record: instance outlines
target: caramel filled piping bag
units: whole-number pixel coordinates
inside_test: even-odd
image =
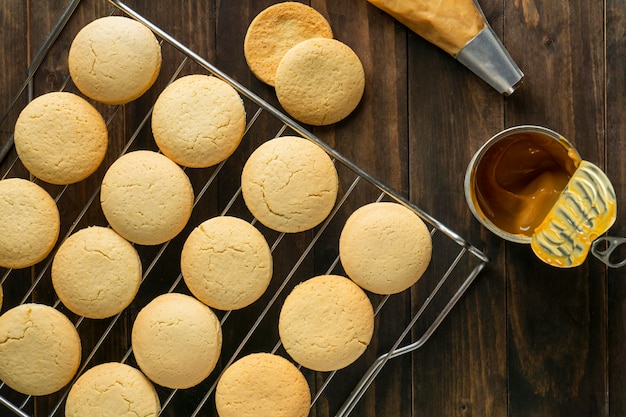
[[[386,12],[417,34],[448,53],[502,94],[511,95],[519,85],[523,74],[508,53],[495,33],[486,21],[482,12],[474,0],[366,0],[373,5]]]
[[[372,4],[389,14],[420,36],[454,56],[471,40],[482,30],[487,26],[482,14],[477,8],[473,0],[367,0]]]

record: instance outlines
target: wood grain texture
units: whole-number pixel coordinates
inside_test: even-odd
[[[610,231],[611,236],[626,236],[626,207],[624,200],[626,193],[626,114],[626,96],[625,92],[626,80],[626,71],[624,67],[626,56],[625,30],[626,26],[626,3],[619,1],[608,1],[606,7],[605,33],[606,37],[605,58],[606,72],[605,87],[606,99],[604,112],[606,119],[605,141],[607,145],[605,149],[606,167],[607,173],[622,203],[618,207],[617,222]],[[626,281],[625,268],[620,269],[608,271],[608,312],[607,316],[608,350],[608,404],[609,416],[614,417],[626,415],[626,397],[615,394],[626,391],[626,356],[624,352],[624,340],[626,340]],[[622,245],[619,253],[623,260],[626,255],[626,245]]]
[[[605,415],[606,369],[606,321],[607,285],[605,269],[592,259],[585,265],[572,270],[557,270],[541,263],[524,247],[509,245],[507,264],[516,266],[509,269],[507,296],[510,405],[509,416],[534,416],[545,415],[564,416],[576,414],[599,416]],[[523,63],[527,77],[522,90],[507,105],[507,125],[531,123],[550,127],[570,139],[583,158],[604,166],[603,77],[603,5],[599,3],[589,4],[562,4],[532,1],[523,1],[512,5],[507,23],[508,39],[512,50],[523,52]]]
[[[472,216],[463,197],[463,179],[470,157],[487,139],[506,127],[522,124],[544,125],[561,133],[573,143],[583,158],[601,166],[613,182],[618,198],[618,219],[610,235],[626,236],[626,112],[626,48],[625,43],[626,5],[623,1],[577,2],[562,0],[479,0],[486,18],[525,74],[522,86],[510,97],[504,98],[451,57],[364,0],[306,0],[329,20],[336,38],[353,48],[363,62],[367,83],[363,99],[353,114],[335,125],[309,128],[324,142],[483,250],[492,260],[431,337],[415,352],[390,360],[351,414],[362,416],[569,416],[620,417],[626,415],[626,363],[623,352],[626,335],[626,269],[608,269],[592,256],[581,267],[561,271],[538,262],[527,246],[504,242],[479,225]],[[280,109],[273,89],[253,77],[242,53],[245,32],[253,17],[276,0],[216,1],[126,0],[129,5],[270,104]],[[171,290],[186,292],[185,284],[175,281],[179,273],[178,256],[186,234],[198,223],[229,208],[228,213],[251,219],[240,197],[230,201],[239,186],[241,165],[258,145],[281,132],[281,123],[262,111],[240,147],[221,169],[218,181],[200,200],[186,230],[167,247],[156,265],[149,265],[159,248],[139,248],[145,268],[152,268],[149,284],[142,287],[135,303],[120,318],[98,352],[85,366],[122,357],[128,352],[133,316],[156,294]],[[64,192],[60,207],[67,218],[76,218],[109,166],[131,138],[131,149],[155,149],[148,114],[160,91],[176,76],[207,71],[182,56],[173,46],[163,43],[164,66],[154,87],[134,103],[119,108],[95,104],[109,122],[110,152],[101,169],[86,182],[63,188],[43,184],[53,194]],[[363,358],[338,375],[312,409],[311,417],[334,416],[372,360],[389,349],[428,296],[428,288],[447,268],[457,249],[436,232],[432,238],[441,246],[421,284],[392,298],[376,321],[376,336]],[[28,66],[69,0],[48,0],[44,6],[33,1],[5,0],[0,6],[2,26],[0,63],[6,70],[0,78],[1,112],[25,79]],[[284,237],[258,226],[274,244],[275,277],[294,276],[274,304],[279,307],[288,290],[299,281],[326,272],[338,256],[337,243],[342,223],[353,209],[378,197],[376,188],[358,186],[312,249],[302,257],[316,231]],[[218,374],[233,356],[273,349],[278,341],[275,306],[240,353],[236,347],[281,282],[274,282],[260,303],[228,317],[223,354],[216,373],[199,387],[177,393],[163,412],[164,416],[191,415]],[[118,12],[107,0],[83,0],[26,91],[0,127],[0,146],[11,138],[13,122],[29,98],[61,88],[77,92],[68,77],[67,50],[75,33],[92,19]],[[44,264],[10,275],[3,311],[18,302],[19,294],[43,273],[42,282],[29,299],[51,304],[55,299]],[[47,415],[58,406],[55,416],[63,416],[62,393],[29,401],[24,409],[30,414]],[[86,356],[111,321],[80,324]],[[432,311],[427,310],[403,344],[419,340],[437,315],[437,301]],[[97,203],[86,212],[76,227],[107,224]],[[29,177],[19,162],[8,168],[16,158],[14,150],[0,166],[2,175]],[[186,170],[196,190],[213,174],[213,170]],[[312,389],[322,387],[328,377],[303,370]],[[198,415],[217,415],[210,397]],[[354,177],[342,170],[341,190],[345,193]],[[23,399],[3,387],[0,393],[18,402]],[[246,100],[249,119],[258,109]],[[157,386],[163,402],[171,392]],[[75,226],[65,221],[62,233],[68,233]],[[458,271],[472,267],[461,262]],[[0,405],[0,415],[10,414]]]

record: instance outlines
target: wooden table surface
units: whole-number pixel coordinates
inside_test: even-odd
[[[390,360],[352,413],[361,416],[626,416],[626,302],[626,269],[609,269],[592,256],[581,267],[559,270],[537,260],[528,246],[504,242],[479,225],[468,209],[463,194],[464,171],[472,155],[486,140],[504,128],[522,124],[542,125],[561,133],[572,142],[583,158],[602,167],[613,183],[618,199],[618,217],[609,235],[626,236],[626,87],[626,2],[619,0],[592,1],[540,0],[479,0],[487,19],[525,75],[522,86],[510,97],[503,97],[451,57],[364,0],[307,1],[330,21],[335,37],[350,46],[362,60],[366,78],[365,95],[356,111],[338,124],[310,130],[337,151],[488,254],[490,261],[427,343],[414,352]],[[278,107],[274,91],[251,75],[242,53],[246,27],[256,14],[276,1],[268,0],[201,1],[129,0],[128,4],[256,94]],[[4,0],[1,5],[0,110],[6,109],[28,75],[29,67],[69,0]],[[1,124],[0,146],[9,142],[16,116],[30,97],[63,88],[68,90],[67,50],[75,33],[90,20],[112,13],[113,7],[106,0],[83,0],[24,92]],[[416,289],[392,298],[388,312],[377,318],[376,336],[363,361],[336,382],[312,408],[311,416],[334,415],[366,367],[405,325],[422,302]],[[136,102],[119,108],[96,105],[110,122],[111,149],[117,153],[137,130],[136,148],[154,148],[149,127],[140,125],[158,94],[180,64],[171,46],[165,54],[161,75],[154,88]],[[177,239],[154,268],[155,277],[140,292],[136,305],[126,311],[97,355],[86,366],[126,354],[132,318],[152,294],[167,290],[178,273]],[[219,212],[226,203],[225,194],[237,188],[237,166],[258,143],[276,134],[273,123],[261,121],[256,133],[250,133],[217,187],[194,213],[190,225]],[[29,299],[47,304],[56,301],[44,264],[3,275],[5,294],[4,311],[18,303],[31,282],[42,273],[43,278]],[[296,280],[322,272],[329,259],[336,257],[337,224],[298,271]],[[75,215],[96,188],[104,166],[93,178],[66,190],[61,208],[65,220]],[[168,416],[190,414],[203,392],[180,393],[162,412]],[[48,415],[63,398],[60,394],[25,401],[26,414]],[[277,275],[289,270],[303,244],[298,237],[274,259]],[[81,325],[84,347],[93,346],[109,323],[105,321]],[[0,175],[29,177],[19,163],[9,168],[16,155],[13,149],[1,165]],[[82,218],[80,225],[105,224],[97,205]],[[269,324],[252,346],[265,346],[262,340],[276,341],[276,329]],[[25,399],[3,386],[0,395],[20,404]],[[324,378],[306,373],[311,386],[320,385]],[[436,268],[446,249],[434,253],[432,269]],[[153,256],[157,248],[142,249],[142,259]],[[213,415],[209,400],[199,415]],[[201,70],[192,64],[182,69],[182,74]],[[189,174],[193,181],[208,174],[194,171]],[[244,311],[234,322],[258,314]],[[0,404],[1,416],[13,415]],[[169,391],[158,389],[164,402]],[[53,195],[61,189],[45,185]],[[64,220],[65,232],[72,221]],[[116,157],[108,156],[105,167]],[[185,291],[181,283],[174,290]],[[55,415],[63,415],[62,405]]]

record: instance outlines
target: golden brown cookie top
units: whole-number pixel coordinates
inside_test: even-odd
[[[37,97],[22,110],[16,122],[14,136],[16,150],[24,166],[36,177],[48,183],[64,185],[78,182],[85,179],[97,170],[104,158],[108,147],[108,132],[103,116],[88,102],[76,94],[65,92],[52,92]]]
[[[286,52],[276,71],[275,83],[276,95],[283,109],[297,120],[303,123],[313,125],[327,125],[335,123],[345,118],[354,111],[363,96],[365,85],[364,69],[358,56],[349,46],[335,39],[314,38],[299,43]]]
[[[85,95],[97,101],[107,104],[124,104],[136,99],[151,87],[158,77],[162,61],[160,44],[154,35],[147,27],[132,19],[120,16],[107,16],[93,21],[82,28],[75,37],[70,47],[68,58],[69,72],[77,88]]]
[[[246,114],[242,100],[237,91],[230,85],[214,76],[195,74],[178,79],[165,88],[156,101],[152,115],[152,129],[155,141],[161,152],[180,165],[195,168],[203,168],[215,165],[226,159],[235,151],[242,139],[246,125]]]
[[[307,139],[293,136],[286,136],[269,140],[257,148],[249,158],[244,166],[242,174],[242,193],[245,203],[253,215],[264,225],[280,232],[293,233],[311,229],[321,223],[329,214],[335,204],[338,188],[338,176],[332,160],[322,148]]]
[[[430,233],[422,219],[410,209],[398,203],[386,202],[366,204],[353,212],[344,225],[340,236],[339,249],[340,259],[346,273],[351,279],[364,289],[379,294],[391,294],[403,291],[417,282],[429,265],[432,252],[432,245]]]
[[[82,229],[71,235],[61,244],[54,257],[51,269],[51,277],[54,288],[62,303],[75,314],[95,319],[107,318],[118,314],[132,302],[139,288],[142,277],[142,267],[140,258],[133,245],[110,228],[94,226]]]
[[[146,150],[128,152],[116,160],[108,169],[103,179],[100,196],[102,210],[112,228],[123,237],[131,242],[143,245],[155,245],[163,243],[173,238],[184,229],[191,215],[194,199],[193,189],[189,179],[183,170],[178,165],[162,154]]]
[[[139,312],[133,325],[131,338],[134,356],[139,367],[147,377],[158,385],[175,389],[189,388],[198,384],[208,377],[216,365],[221,352],[222,334],[219,321],[211,309],[193,297],[178,293],[168,293],[156,297]]]
[[[24,268],[35,264],[45,259],[52,250],[58,239],[60,227],[60,217],[58,208],[53,198],[40,186],[27,180],[18,178],[0,180],[0,266],[8,268]]]
[[[309,415],[311,396],[308,384],[302,373],[288,360],[279,356],[267,353],[254,353],[237,360],[224,371],[216,387],[215,398],[217,410],[220,417],[273,417],[277,416],[304,417]]]
[[[297,362],[307,368],[317,371],[331,371],[341,369],[353,363],[366,349],[373,335],[374,325],[374,313],[370,300],[360,287],[347,278],[335,275],[323,275],[312,278],[297,285],[286,298],[279,316],[279,332],[281,341],[288,354]]]
[[[201,301],[213,308],[221,310],[234,310],[244,308],[258,299],[266,290],[272,277],[273,267],[271,251],[262,233],[248,222],[232,216],[218,216],[205,221],[192,231],[185,242],[181,255],[181,271],[185,282],[192,293]]]
[[[50,394],[60,390],[70,382],[76,373],[81,361],[81,342],[73,323],[62,313],[52,307],[41,304],[27,303],[10,309],[0,317],[0,379],[13,389],[24,394],[37,396]]]

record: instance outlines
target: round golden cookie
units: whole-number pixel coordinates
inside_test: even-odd
[[[138,98],[150,88],[156,80],[160,71],[162,58],[160,44],[152,32],[142,24],[132,19],[120,16],[107,16],[93,21],[82,28],[75,37],[69,49],[68,62],[70,75],[77,88],[85,95],[97,101],[111,105],[127,103]]]
[[[285,53],[276,70],[275,87],[277,97],[284,110],[297,120],[303,123],[317,126],[333,124],[347,117],[358,105],[364,92],[365,82],[364,70],[360,60],[352,49],[338,40],[322,38],[312,38],[296,45]]]
[[[321,223],[329,214],[335,203],[338,190],[338,176],[332,160],[322,148],[307,139],[291,136],[286,136],[269,140],[257,148],[245,163],[242,173],[242,194],[246,205],[252,214],[264,225],[280,232],[294,233],[310,229]]]
[[[276,70],[279,63],[287,51],[300,42],[315,37],[333,38],[333,34],[330,24],[320,13],[311,7],[298,2],[283,2],[271,6],[260,12],[249,25],[244,41],[244,56],[251,71],[258,79],[274,87]]]
[[[217,412],[220,417],[305,417],[309,415],[311,399],[310,389],[306,380],[301,372],[288,360],[279,356],[267,353],[255,353],[244,357],[235,362],[224,371],[216,387],[215,397]]]
[[[152,115],[152,129],[155,141],[162,153],[180,165],[195,168],[203,168],[215,165],[226,159],[236,150],[242,139],[246,124],[246,114],[242,100],[237,91],[227,83],[213,76],[197,74],[186,76],[176,80],[163,90],[155,103]]]
[[[82,98],[74,94],[66,92],[52,92],[40,96],[29,103],[21,112],[15,124],[14,139],[16,151],[23,165],[36,177],[49,183],[61,185],[72,184],[83,180],[95,172],[104,159],[108,145],[108,131],[104,120],[101,115],[92,105]]]
[[[102,210],[112,228],[123,237],[131,242],[143,245],[157,245],[172,239],[183,230],[191,215],[194,199],[193,189],[188,177],[179,166],[164,155],[151,151],[141,150],[124,154],[110,166],[103,179],[100,195]]]
[[[189,235],[183,247],[181,255],[181,272],[187,286],[198,299],[209,306],[221,310],[234,310],[244,308],[258,299],[266,290],[272,277],[273,267],[271,251],[263,235],[250,223],[235,217],[219,216],[210,219],[197,226]]]
[[[193,297],[182,294],[168,293],[155,298],[139,312],[133,325],[131,337],[134,355],[139,367],[147,377],[157,384],[171,389],[181,389],[193,387],[207,378],[214,368],[221,353],[222,335],[220,324],[216,316],[211,309]]]
[[[38,396],[54,393],[68,384],[77,372],[81,359],[81,342],[75,327],[66,316],[54,308],[45,305],[32,303],[20,305],[9,310],[0,317],[0,379],[14,390],[24,394]]]
[[[36,184],[24,179],[16,178],[0,180],[0,266],[7,268],[23,268],[31,266],[46,258],[56,243],[59,235],[60,225],[60,216],[56,203],[46,191]]]
[[[140,371],[126,364],[111,362],[95,366],[81,375],[73,385],[68,394],[65,407],[65,417],[157,417],[161,409],[159,398],[154,386]]]
[[[389,202],[378,202],[359,207],[347,220],[340,235],[339,252],[341,263],[347,275],[362,288],[377,294],[392,294],[401,292],[415,284],[426,270],[431,259],[432,247],[430,232],[420,217],[411,210],[401,204]]]
[[[348,278],[335,275],[323,275],[312,278],[297,285],[286,298],[279,315],[279,329],[280,339],[287,353],[297,362],[307,368],[317,371],[331,371],[341,369],[349,365],[359,358],[371,341],[374,327],[374,313],[372,305],[364,291]]]
[[[142,266],[138,253],[130,243],[111,229],[97,226],[80,230],[69,237],[61,244],[54,257],[51,269],[51,275],[53,286],[61,302],[70,310],[76,314],[94,319],[106,318],[116,315],[129,305],[137,293],[142,279]]]

